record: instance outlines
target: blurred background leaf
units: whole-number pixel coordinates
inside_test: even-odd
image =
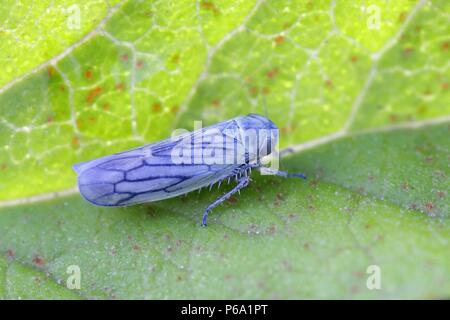
[[[449,104],[450,4],[446,1],[326,1],[203,1],[179,3],[170,1],[91,2],[87,5],[70,2],[30,4],[2,3],[0,11],[0,59],[6,70],[0,77],[0,251],[0,298],[421,298],[448,297],[450,293],[449,224],[448,220]],[[198,222],[204,207],[227,188],[157,203],[118,209],[92,207],[76,194],[72,164],[168,137],[174,128],[192,128],[193,120],[203,120],[206,125],[251,112],[266,114],[281,128],[281,146],[295,152],[283,160],[283,166],[291,171],[305,171],[310,178],[307,182],[258,177],[239,199],[235,198],[213,212],[208,229],[200,228]],[[382,290],[368,290],[366,268],[378,264],[382,271]],[[82,272],[81,290],[66,289],[69,265],[79,265]]]

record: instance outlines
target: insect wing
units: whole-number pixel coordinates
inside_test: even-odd
[[[202,159],[202,154],[206,151],[222,150],[225,154],[238,149],[242,152],[242,146],[232,133],[236,124],[231,120],[184,135],[175,140],[170,139],[75,165],[74,169],[78,174],[78,183],[80,192],[86,200],[94,204],[104,206],[122,206],[170,198],[213,184],[230,176],[239,167],[240,163],[231,163],[229,158],[222,163],[210,163]],[[190,150],[191,154],[185,162],[180,163],[174,160],[174,150],[181,147],[182,150]],[[227,128],[227,134],[223,134]]]

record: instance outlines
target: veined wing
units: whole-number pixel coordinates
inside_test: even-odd
[[[104,206],[123,206],[146,202],[155,201],[175,197],[212,184],[229,177],[239,167],[240,163],[207,164],[199,159],[205,149],[221,148],[225,152],[242,152],[242,144],[234,137],[222,134],[223,128],[230,127],[230,121],[215,125],[220,130],[211,130],[211,127],[207,128],[185,135],[174,141],[170,139],[79,164],[74,167],[78,174],[78,181],[80,193],[89,201],[94,204]],[[173,149],[180,146],[191,148],[192,154],[190,163],[174,163]],[[216,139],[220,134],[222,139]]]

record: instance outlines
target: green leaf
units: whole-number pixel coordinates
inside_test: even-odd
[[[80,9],[80,30],[67,29],[68,13],[45,4],[31,8],[1,4],[0,60],[8,69],[0,78],[0,253],[0,298],[442,298],[450,295],[449,222],[448,183],[450,94],[448,1],[404,1],[389,3],[382,1],[258,1],[254,2],[202,1],[196,3],[154,2],[94,3]],[[193,120],[204,120],[204,126],[245,113],[266,113],[281,128],[281,147],[294,152],[281,160],[283,169],[306,173],[310,180],[291,180],[255,174],[249,188],[212,212],[207,229],[198,225],[204,207],[230,187],[160,202],[126,208],[98,208],[87,203],[73,190],[76,180],[72,164],[168,137],[174,128],[192,128]],[[381,267],[381,290],[367,289],[368,267],[374,265]],[[68,266],[80,266],[81,289],[67,289]],[[380,20],[376,28],[373,23],[378,11]],[[48,33],[48,42],[40,36]]]
[[[4,275],[4,280],[3,278],[0,298],[17,299],[80,299],[79,295],[67,289],[52,279],[47,275],[39,271],[19,263],[13,262],[6,263],[3,257],[0,261],[3,265],[0,269]]]
[[[60,0],[56,5],[51,1],[41,1],[37,3],[28,3],[6,0],[1,3],[0,14],[0,49],[2,57],[2,65],[5,66],[0,76],[0,87],[12,81],[15,82],[25,74],[33,70],[38,70],[40,65],[59,54],[64,50],[70,50],[70,47],[82,40],[86,36],[99,24],[104,17],[109,7],[117,3],[117,0],[102,1],[94,0],[80,6],[78,1],[70,0]],[[78,27],[76,20],[78,16],[82,19]]]

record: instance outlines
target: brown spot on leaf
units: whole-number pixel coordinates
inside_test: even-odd
[[[234,276],[230,274],[226,274],[224,277],[225,280],[231,280],[233,277]]]
[[[49,77],[53,77],[56,73],[56,69],[52,66],[49,66],[47,69],[47,73]]]
[[[6,252],[6,257],[9,259],[14,259],[15,257],[15,253],[12,249],[8,249]]]
[[[227,198],[227,202],[234,205],[235,204],[238,202],[237,198],[233,196],[231,196],[228,200]]]
[[[314,180],[310,180],[309,185],[310,187],[315,188],[316,188],[318,184],[317,180],[313,179]]]
[[[427,88],[427,89],[423,91],[423,95],[427,96],[432,95],[432,93],[431,89]]]
[[[441,88],[444,90],[448,89],[449,87],[449,83],[447,82],[445,82],[441,84]]]
[[[132,247],[133,251],[138,252],[141,250],[140,246],[136,244],[135,243]]]
[[[354,55],[352,56],[351,56],[350,60],[352,60],[350,61],[354,63],[357,62],[359,59],[359,57]]]
[[[45,261],[44,258],[38,255],[35,255],[32,260],[33,264],[38,267],[43,267],[45,265]]]
[[[219,15],[220,13],[220,11],[214,3],[209,1],[202,1],[200,5],[202,9],[204,9],[211,12],[215,15]]]
[[[87,98],[87,102],[90,103],[92,103],[96,96],[97,97],[101,93],[103,89],[101,87],[97,87],[89,91]]]
[[[250,88],[250,92],[252,95],[256,95],[258,92],[258,88],[254,86]]]
[[[93,77],[93,72],[91,70],[87,70],[85,73],[85,78],[90,79],[94,78]]]
[[[171,59],[172,63],[177,64],[179,64],[180,60],[180,55],[181,54],[177,53],[173,55]]]
[[[441,46],[442,50],[444,51],[448,51],[450,47],[450,43],[448,42],[444,42]]]
[[[177,105],[173,105],[171,108],[171,113],[176,114],[178,112],[179,108]]]
[[[267,231],[267,234],[272,235],[274,235],[276,233],[277,229],[277,228],[275,224],[271,224]]]
[[[333,87],[333,81],[330,79],[329,79],[325,81],[325,85],[328,89],[332,89]]]
[[[154,208],[155,207],[148,206],[147,209],[146,214],[147,212],[147,215],[151,217],[155,217],[156,216],[156,212]]]
[[[445,197],[445,192],[441,191],[438,191],[437,194],[438,198],[442,198],[441,199]]]
[[[216,99],[212,101],[212,105],[216,108],[218,108],[220,105],[220,100]]]
[[[435,207],[435,205],[431,202],[429,202],[425,204],[425,209],[426,207],[427,212],[431,212]]]
[[[279,72],[277,68],[274,68],[270,70],[266,73],[266,76],[270,79],[274,78],[277,74],[278,75]]]
[[[162,108],[161,104],[158,102],[154,102],[156,103],[153,103],[152,107],[152,111],[155,113],[160,112]]]
[[[360,290],[358,286],[356,285],[352,285],[350,289],[352,295],[354,295],[358,294],[358,293]]]
[[[144,65],[145,64],[144,61],[140,60],[138,61],[137,61],[136,65],[137,69],[141,69]]]
[[[389,119],[390,123],[394,123],[398,122],[399,118],[398,115],[394,114],[390,114],[389,117]]]
[[[258,281],[257,284],[257,288],[261,290],[266,290],[267,286],[265,282],[263,281]]]
[[[402,52],[402,55],[407,58],[411,56],[413,52],[413,48],[409,47],[405,48],[404,48]]]
[[[281,128],[281,133],[284,134],[288,133],[289,132],[289,128],[286,126],[285,126]]]
[[[431,156],[427,156],[424,160],[429,163],[433,161],[435,159]]]
[[[76,148],[78,148],[80,144],[80,141],[78,137],[76,136],[75,135],[72,139],[72,146]]]
[[[400,13],[398,19],[399,22],[402,23],[406,20],[407,14],[408,13],[404,11]]]
[[[277,193],[276,197],[277,199],[277,200],[281,201],[285,199],[283,194],[281,193]]]
[[[295,22],[285,22],[283,25],[283,29],[285,30],[290,28]]]
[[[283,43],[284,41],[284,36],[280,35],[278,35],[278,36],[274,38],[274,40],[275,44],[279,45]]]
[[[116,84],[115,88],[117,89],[115,90],[122,91],[126,88],[125,87],[124,83],[121,82],[121,83]]]
[[[122,54],[120,57],[121,60],[124,61],[128,61],[129,59],[129,58],[128,54]]]
[[[154,16],[154,12],[152,11],[148,11],[144,12],[144,14],[146,17],[150,17]]]
[[[110,104],[108,103],[104,103],[102,107],[102,109],[106,111],[110,109]]]

